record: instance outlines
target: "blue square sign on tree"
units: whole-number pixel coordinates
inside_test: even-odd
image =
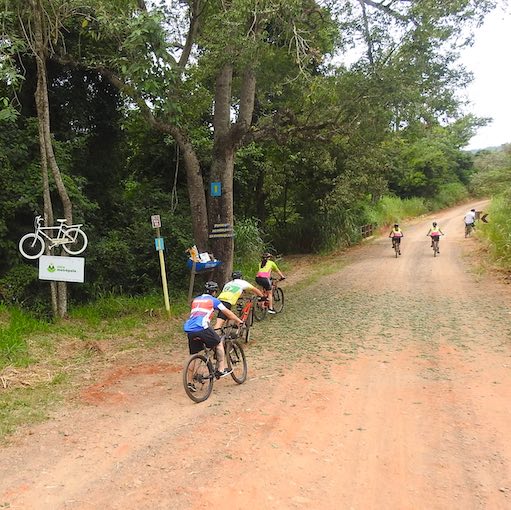
[[[222,185],[221,187],[221,182],[211,182],[210,195],[213,197],[220,197],[221,195],[221,191]]]

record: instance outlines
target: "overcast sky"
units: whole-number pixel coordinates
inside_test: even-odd
[[[511,142],[511,70],[509,53],[511,49],[511,15],[498,10],[488,16],[483,26],[477,30],[474,46],[464,51],[462,60],[466,67],[474,73],[474,80],[467,91],[468,97],[472,103],[471,112],[482,117],[491,117],[495,120],[486,127],[479,128],[477,135],[473,137],[467,149],[479,149]]]

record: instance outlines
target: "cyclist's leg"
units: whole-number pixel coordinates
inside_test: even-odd
[[[197,332],[193,332],[194,338],[198,338],[209,348],[215,348],[216,355],[218,363],[218,370],[222,372],[226,369],[225,353],[223,343],[218,335],[211,326],[206,329]],[[190,332],[189,335],[189,345],[192,340],[190,340]]]
[[[214,326],[214,330],[218,330],[222,328],[222,326],[226,323],[227,319],[227,318],[220,309]],[[231,303],[229,303],[225,301],[221,301],[230,311],[232,307]]]
[[[272,289],[271,282],[270,278],[266,278],[256,277],[256,283],[258,283],[263,289],[264,296],[266,297],[268,301],[269,309],[273,310],[273,304]]]

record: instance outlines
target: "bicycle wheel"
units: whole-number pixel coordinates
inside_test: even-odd
[[[233,369],[231,376],[236,383],[241,384],[245,382],[247,375],[247,363],[244,351],[242,347],[238,341],[230,341],[226,343],[227,362],[229,367]]]
[[[247,323],[250,328],[253,325],[254,321],[254,310],[255,306],[257,306],[256,302],[253,301],[251,306],[250,309],[246,323]]]
[[[214,380],[214,371],[211,364],[203,354],[194,354],[189,358],[184,367],[183,372],[183,383],[185,391],[189,398],[197,403],[207,400],[212,392]]]
[[[438,241],[434,241],[433,244],[434,257],[436,257],[438,252]]]
[[[274,309],[276,313],[278,313],[282,312],[284,305],[284,294],[283,290],[279,287],[277,287],[273,289],[273,309]]]
[[[240,337],[244,340],[245,343],[248,343],[250,338],[250,324],[248,320],[245,322],[245,326],[242,328]]]
[[[397,242],[394,243],[395,257],[398,258],[399,248],[399,246]]]
[[[66,232],[66,236],[75,240],[62,245],[63,249],[70,255],[77,255],[83,252],[86,248],[88,243],[88,239],[85,233],[79,228],[69,228]]]
[[[257,301],[255,304],[253,311],[253,315],[256,321],[261,321],[265,318],[267,314],[267,310],[266,303],[261,301]]]
[[[44,251],[45,245],[43,239],[39,236],[33,233],[29,233],[22,237],[19,243],[19,250],[24,257],[28,259],[36,259],[40,257]]]

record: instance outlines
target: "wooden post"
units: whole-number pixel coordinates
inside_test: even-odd
[[[166,274],[164,259],[163,250],[158,250],[159,256],[160,267],[164,297],[164,301],[167,314],[170,318],[170,307],[168,289]],[[156,234],[159,239],[160,236],[160,230],[159,226],[156,230]]]

